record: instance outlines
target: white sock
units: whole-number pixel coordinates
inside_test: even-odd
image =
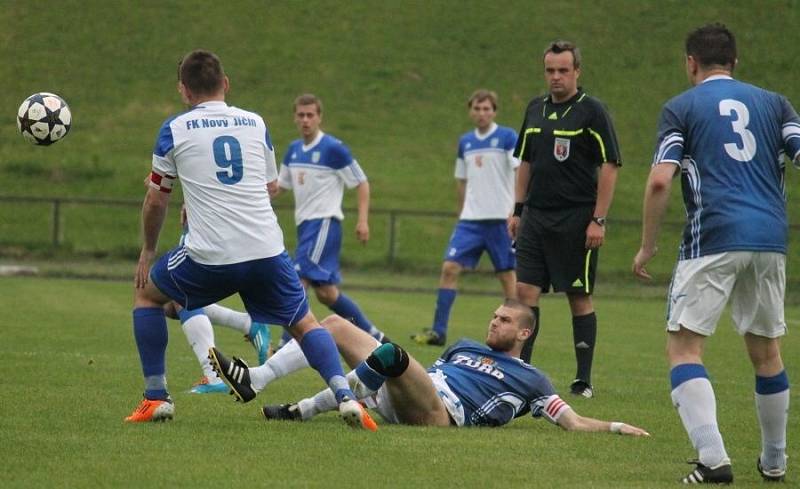
[[[321,413],[338,409],[338,403],[331,389],[324,389],[311,398],[304,399],[298,402],[298,406],[303,420],[307,420]],[[355,370],[352,370],[345,375],[349,385],[358,400],[366,398],[374,394],[375,392],[362,383],[357,375]]]
[[[202,314],[197,314],[190,317],[184,322],[182,322],[182,329],[197,359],[201,366],[203,373],[208,379],[210,383],[215,383],[222,382],[214,371],[208,358],[208,349],[214,346],[214,336],[212,324],[207,316]]]
[[[252,387],[256,392],[260,392],[271,382],[298,370],[309,367],[309,364],[299,344],[296,340],[291,340],[274,354],[261,366],[249,369]]]
[[[786,465],[786,432],[789,403],[789,389],[777,393],[765,395],[755,393],[755,400],[758,419],[761,427],[762,448],[761,459],[762,466],[766,469],[784,469]]]
[[[677,409],[686,431],[693,445],[698,452],[698,458],[703,465],[710,467],[715,467],[724,462],[729,464],[729,459],[725,450],[722,438],[718,427],[716,415],[716,402],[712,386],[709,380],[703,377],[696,377],[682,383],[672,390],[671,397],[674,405]]]
[[[203,308],[204,312],[209,318],[213,324],[230,328],[241,332],[246,335],[249,334],[252,321],[249,315],[245,312],[239,312],[217,304],[212,304]]]
[[[338,409],[338,403],[332,390],[328,388],[321,391],[311,398],[304,399],[298,402],[298,406],[303,420],[307,420],[318,414]]]

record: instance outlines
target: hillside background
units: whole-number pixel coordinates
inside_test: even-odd
[[[581,85],[608,105],[616,125],[624,161],[611,214],[608,242],[602,253],[601,280],[629,281],[627,269],[638,244],[642,192],[652,154],[656,119],[663,102],[688,87],[683,68],[683,41],[688,30],[709,21],[724,21],[738,36],[740,60],[736,77],[783,93],[800,106],[800,86],[795,77],[800,5],[795,0],[767,1],[642,2],[619,0],[594,2],[474,1],[192,1],[2,1],[0,11],[0,108],[0,196],[141,199],[156,130],[167,116],[183,109],[175,87],[177,62],[185,52],[201,46],[219,53],[231,82],[229,103],[261,113],[269,123],[279,158],[295,135],[291,103],[296,94],[311,91],[325,102],[324,129],[347,142],[370,178],[374,209],[455,211],[453,167],[457,137],[471,128],[464,101],[474,88],[489,87],[500,94],[499,123],[518,128],[527,100],[545,90],[540,59],[545,44],[558,37],[573,40],[582,48],[584,62]],[[137,206],[92,206],[69,204],[61,208],[61,246],[51,246],[51,204],[1,201],[0,206],[0,259],[6,262],[84,258],[131,260],[139,250]],[[75,120],[68,138],[52,147],[31,147],[17,133],[14,116],[21,100],[37,91],[53,91],[68,100]],[[455,219],[406,216],[398,219],[395,271],[435,271]],[[372,218],[372,242],[360,248],[352,237],[353,218],[346,222],[345,262],[351,270],[387,268],[388,217],[378,212]],[[680,226],[666,227],[661,252],[653,266],[662,282],[670,275]],[[797,174],[786,170],[791,223],[800,224]],[[277,202],[289,247],[295,243],[289,196]],[[788,277],[799,277],[800,254],[794,229]],[[177,238],[175,206],[160,246],[166,250]],[[680,223],[684,214],[676,191],[668,219]],[[354,195],[349,195],[345,205],[354,206]]]

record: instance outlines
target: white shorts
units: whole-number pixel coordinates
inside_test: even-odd
[[[460,400],[452,391],[446,382],[446,377],[440,369],[433,372],[427,372],[432,382],[449,415],[456,425],[460,427],[464,425],[465,417],[463,405]],[[377,410],[385,421],[392,424],[400,424],[400,421],[393,405],[385,383],[374,395],[364,400],[368,408]]]
[[[667,317],[667,331],[677,331],[682,327],[707,337],[714,333],[717,323],[729,299],[732,305],[732,318],[737,332],[741,335],[748,333],[774,339],[787,333],[784,317],[785,269],[785,254],[773,252],[736,251],[703,256],[699,258],[679,261],[676,266],[669,291]]]

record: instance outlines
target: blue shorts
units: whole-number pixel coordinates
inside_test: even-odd
[[[339,259],[342,238],[341,223],[337,218],[325,218],[305,221],[300,224],[297,229],[298,235],[298,242],[295,255],[295,269],[300,277],[315,285],[328,284],[337,284],[341,282]]]
[[[444,256],[444,261],[453,261],[467,268],[476,268],[484,249],[488,252],[495,269],[496,273],[513,270],[515,266],[515,258],[510,237],[507,228],[506,220],[460,220],[454,230]]]
[[[151,269],[149,277],[161,292],[187,309],[196,309],[219,301],[236,293],[240,296],[248,313],[254,321],[285,326],[290,326],[303,318],[309,310],[306,294],[286,251],[273,257],[226,265],[206,265],[195,262],[188,256],[184,247],[179,245],[160,257]]]

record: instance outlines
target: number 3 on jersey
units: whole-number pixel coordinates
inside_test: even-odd
[[[741,102],[733,99],[724,99],[719,102],[719,111],[720,115],[728,117],[736,117],[731,119],[732,130],[741,137],[742,145],[741,149],[736,143],[728,143],[723,146],[729,156],[734,159],[741,162],[747,162],[752,160],[755,156],[757,144],[753,133],[747,129],[750,117],[748,107]]]
[[[219,167],[231,170],[219,171],[215,173],[220,182],[226,185],[232,185],[238,183],[243,178],[243,165],[241,145],[237,139],[231,136],[220,136],[213,140],[213,150],[215,163]]]

